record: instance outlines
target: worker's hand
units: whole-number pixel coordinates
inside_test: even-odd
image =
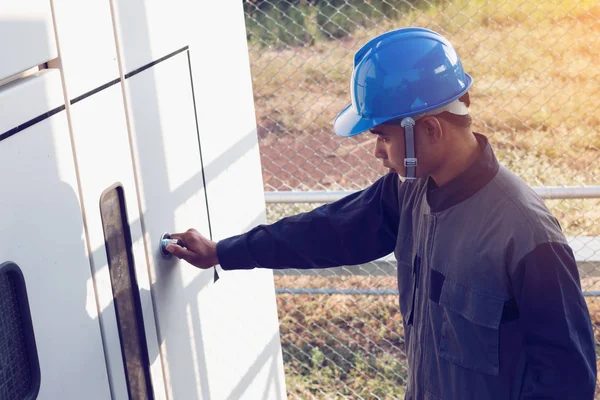
[[[194,229],[190,229],[184,233],[179,233],[171,234],[171,238],[180,240],[183,244],[184,247],[174,244],[169,244],[166,248],[166,250],[178,258],[182,259],[195,266],[202,269],[207,269],[218,264],[219,262],[216,249],[217,243],[206,238]]]

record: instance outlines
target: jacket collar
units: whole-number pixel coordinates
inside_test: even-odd
[[[469,168],[449,182],[441,187],[437,187],[431,177],[428,178],[427,187],[427,200],[432,212],[439,212],[449,208],[467,199],[476,193],[490,182],[499,170],[499,164],[492,149],[487,138],[481,134],[475,133],[476,137],[481,149],[480,154]]]

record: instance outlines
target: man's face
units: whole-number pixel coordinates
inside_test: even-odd
[[[374,150],[375,157],[381,160],[384,166],[390,169],[390,172],[397,173],[401,176],[406,176],[406,170],[404,164],[405,153],[404,130],[399,126],[381,124],[370,130],[377,138]]]
[[[442,128],[439,119],[433,116],[426,116],[418,120],[414,128],[415,155],[418,159],[418,165],[416,171],[416,178],[424,177],[436,170],[443,159],[443,150],[440,146],[440,140],[435,138],[441,136]],[[406,177],[406,169],[404,165],[405,153],[404,128],[396,124],[380,124],[369,131],[377,137],[374,153],[375,157],[381,160],[384,166],[390,169],[390,172],[398,173],[402,177]]]

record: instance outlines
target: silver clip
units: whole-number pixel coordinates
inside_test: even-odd
[[[406,117],[401,120],[401,127],[405,128],[407,125],[410,126],[414,127],[416,122],[415,121],[413,118],[409,117]]]
[[[417,162],[417,158],[405,158],[404,161],[404,166],[407,167],[417,167],[418,163]]]

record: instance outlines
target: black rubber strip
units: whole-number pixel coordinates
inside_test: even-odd
[[[208,200],[206,180],[204,169],[200,136],[198,117],[194,87],[193,82],[193,78],[190,53],[188,50],[187,54],[190,77],[191,89],[192,93],[194,110],[196,126],[198,142],[200,158],[202,169],[202,175],[205,197],[207,212],[208,221],[209,235],[210,240],[212,240],[212,229],[210,219],[210,212]],[[218,274],[215,280],[218,279]]]
[[[145,70],[182,52],[187,50],[190,46],[185,46],[185,47],[176,51],[157,60],[143,66],[125,75],[125,80]],[[120,82],[120,77],[110,82],[80,96],[70,101],[71,106],[72,105],[82,100],[107,88]]]
[[[187,53],[191,87],[193,102],[197,135],[199,148],[200,160],[202,168],[202,175],[205,198],[205,202],[207,211],[207,215],[209,232],[209,236],[210,240],[213,240],[210,213],[207,190],[206,180],[203,162],[201,141],[199,128],[197,108],[196,103],[195,92],[193,82],[193,75],[191,63],[191,57],[188,49]],[[216,283],[220,278],[217,271],[216,266],[214,268],[213,283]]]
[[[70,103],[72,105],[88,97],[112,86],[120,82],[121,80],[122,79],[118,78],[101,86],[71,100]]]
[[[187,50],[188,50],[189,46],[186,46],[182,48],[157,60],[143,66],[135,70],[130,72],[125,75],[125,79],[128,79],[135,75],[140,73],[147,69],[152,67],[159,63],[168,59],[178,54]]]
[[[39,116],[4,133],[0,134],[0,141],[4,140],[52,116],[61,111],[65,110],[65,104],[59,107]],[[190,46],[186,46],[157,60],[143,66],[125,75],[125,80],[176,55],[188,50]],[[121,78],[118,78],[71,100],[70,103],[72,105],[78,102],[120,82]],[[190,67],[190,79],[191,77],[191,65]],[[192,84],[192,92],[193,90],[193,82]],[[194,101],[194,109],[195,107],[195,99]],[[189,53],[188,55],[188,62],[189,60]]]
[[[15,127],[6,132],[0,134],[0,142],[28,128],[64,110],[65,110],[65,104],[61,106],[56,108],[33,119]]]

